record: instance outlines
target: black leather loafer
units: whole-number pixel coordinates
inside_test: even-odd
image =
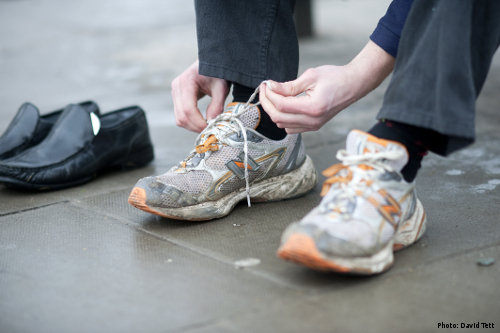
[[[64,110],[64,109],[57,110],[45,115],[41,116],[37,107],[30,103],[24,103],[20,108],[13,120],[2,136],[0,136],[0,160],[14,156],[27,149],[38,144],[46,137],[57,120]],[[88,101],[77,104],[90,113],[99,114],[99,109],[96,103]]]
[[[98,117],[77,105],[70,105],[64,111],[45,139],[39,145],[32,147],[13,157],[0,162],[0,183],[10,187],[41,190],[50,189],[60,189],[75,186],[92,180],[98,171],[111,167],[120,167],[125,170],[143,166],[149,163],[154,157],[153,147],[150,138],[149,131],[144,111],[138,106],[129,107],[105,114]]]

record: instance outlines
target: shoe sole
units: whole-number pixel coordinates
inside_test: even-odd
[[[421,238],[425,231],[427,221],[424,209],[420,201],[417,198],[417,207],[415,212],[412,217],[404,222],[398,229],[393,239],[382,249],[371,256],[363,257],[346,257],[334,256],[322,253],[317,248],[314,240],[310,235],[299,232],[294,233],[289,236],[277,251],[277,256],[281,259],[299,264],[316,270],[341,273],[346,273],[362,275],[370,275],[382,273],[387,270],[393,265],[394,259],[393,252],[407,247],[413,244]]]
[[[103,167],[91,175],[79,179],[71,182],[47,184],[38,184],[21,181],[11,177],[0,176],[0,183],[8,187],[17,189],[38,190],[42,191],[49,190],[58,190],[73,187],[87,183],[96,178],[96,175],[106,169],[118,168],[125,172],[145,166],[151,162],[154,158],[154,152],[153,147],[148,147],[137,153],[126,157],[108,166]]]
[[[139,187],[135,187],[130,194],[128,201],[131,205],[146,212],[168,218],[181,220],[198,221],[208,220],[222,217],[228,215],[237,203],[246,199],[246,189],[242,188],[216,201],[210,201],[191,206],[178,208],[168,208],[148,206],[146,190]],[[314,189],[317,184],[318,180],[317,174],[312,160],[307,156],[305,161],[301,167],[289,173],[253,183],[250,190],[252,202],[266,202],[277,201],[299,197]]]

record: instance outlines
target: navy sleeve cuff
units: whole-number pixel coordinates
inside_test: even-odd
[[[413,2],[413,0],[393,0],[389,6],[385,15],[380,20],[376,28],[370,37],[370,39],[391,55],[395,57],[397,56],[398,47],[401,34]]]
[[[392,56],[396,58],[397,54],[398,48],[400,36],[399,36],[390,30],[386,27],[380,22],[379,22],[376,28],[370,37],[371,40],[380,47]]]

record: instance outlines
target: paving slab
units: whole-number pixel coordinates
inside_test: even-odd
[[[286,289],[248,273],[243,269],[238,269],[140,231],[115,219],[65,203],[0,218],[0,332],[168,332],[207,323],[228,315],[255,310],[287,295]]]
[[[335,293],[318,295],[307,300],[284,304],[277,303],[259,312],[232,317],[204,327],[184,331],[183,333],[222,332],[298,332],[315,332],[319,333],[340,332],[436,332],[448,331],[457,332],[498,332],[498,300],[500,296],[500,290],[495,287],[500,276],[500,266],[479,267],[476,262],[479,258],[500,256],[500,245],[495,245],[484,249],[446,258],[425,266],[406,271],[393,276],[382,275],[341,290]],[[466,324],[491,323],[495,326],[489,329],[477,328],[467,329]],[[438,327],[440,323],[457,325],[458,329],[447,329]]]

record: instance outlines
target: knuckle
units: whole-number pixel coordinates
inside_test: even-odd
[[[280,112],[282,112],[284,110],[285,106],[283,102],[284,101],[278,100],[274,103],[276,109]]]
[[[319,119],[315,119],[312,123],[312,124],[311,128],[315,131],[319,130],[322,126],[323,125],[321,120]]]

